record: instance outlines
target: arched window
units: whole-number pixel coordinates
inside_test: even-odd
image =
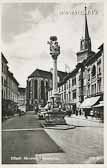
[[[48,81],[46,81],[46,100],[48,100],[48,90],[49,88]]]
[[[38,96],[38,95],[37,91],[38,93],[38,82],[39,81],[35,80],[34,85],[34,96],[36,100]]]
[[[95,64],[92,68],[92,72],[91,73],[93,78],[96,74],[96,69]]]
[[[44,99],[45,95],[45,90],[44,85],[44,81],[42,79],[41,84],[41,99]]]

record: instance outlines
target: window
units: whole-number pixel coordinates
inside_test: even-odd
[[[88,77],[88,81],[90,81],[90,74],[88,74],[87,79]]]
[[[3,62],[2,64],[2,73],[3,71]]]
[[[46,82],[46,89],[48,90],[49,89],[49,85],[47,81]]]
[[[96,69],[95,64],[92,68],[92,73],[91,71],[92,77],[96,76]]]
[[[68,94],[66,94],[66,100],[68,104]]]
[[[5,78],[4,80],[4,86],[8,85],[7,84],[7,82]]]
[[[69,101],[71,101],[71,92],[69,92]]]
[[[66,83],[66,87],[68,90],[68,80]]]
[[[66,92],[64,92],[64,100],[66,100]]]
[[[83,86],[83,94],[85,97],[86,93],[86,86]]]
[[[92,87],[91,94],[95,94],[96,92],[96,84],[92,85]]]
[[[88,69],[88,73],[87,78],[89,82],[90,80],[90,68]]]
[[[75,76],[72,80],[72,86],[76,85],[76,78]]]
[[[44,81],[42,79],[41,84],[41,99],[44,99],[45,95],[45,90],[44,85]]]
[[[63,92],[61,95],[61,99],[63,102]]]
[[[83,95],[82,94],[82,89],[83,88],[79,87],[79,96]]]
[[[3,80],[4,82],[3,77],[2,75],[2,77],[2,87],[4,84]]]
[[[90,85],[88,85],[87,94],[89,97],[90,95]]]
[[[76,89],[72,91],[72,98],[75,99],[76,99]]]
[[[64,85],[64,90],[66,90],[66,82]]]
[[[70,87],[70,79],[69,81],[69,89]]]
[[[101,59],[97,64],[97,74],[101,74]]]
[[[38,96],[38,94],[37,96],[38,86],[38,81],[36,79],[34,82],[34,96],[36,100]]]
[[[98,80],[97,86],[98,88],[97,87],[98,92],[101,92],[101,80]]]

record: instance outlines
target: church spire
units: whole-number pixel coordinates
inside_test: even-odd
[[[87,8],[85,5],[85,39],[88,39],[86,40],[90,39],[89,36],[88,28],[87,17],[87,10],[86,12]]]
[[[81,39],[80,46],[80,50],[84,50],[89,49],[87,50],[91,51],[91,40],[89,34],[88,28],[87,17],[87,8],[85,5],[85,35],[83,39]]]

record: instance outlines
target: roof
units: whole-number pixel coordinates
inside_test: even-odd
[[[82,65],[82,63],[78,63],[74,69],[69,73],[67,73],[67,75],[62,79],[58,85],[59,86],[60,86],[66,82],[69,78],[75,76],[75,75],[78,71],[78,70]]]
[[[88,26],[87,19],[86,10],[86,6],[85,8],[85,39],[88,39],[86,40],[90,39],[89,35]]]
[[[99,49],[98,47],[99,51],[98,52],[94,54],[90,57],[89,57],[85,60],[86,64],[90,64],[95,60],[101,56],[103,49],[103,45],[100,45]]]
[[[100,104],[98,104],[92,107],[98,108],[101,107],[104,107],[104,101],[100,101]]]
[[[52,76],[51,72],[46,71],[38,69],[36,69],[32,74],[28,76],[28,78],[37,77],[50,78],[51,80]]]
[[[11,77],[18,86],[19,84],[15,77],[14,77],[13,73],[8,70],[8,74],[10,78]]]
[[[32,74],[27,77],[29,78],[36,77],[40,77],[52,79],[52,72],[47,71],[38,69],[36,69]],[[63,79],[67,74],[67,72],[59,71],[58,70],[58,75],[60,78],[60,80],[64,80]]]
[[[58,76],[60,77],[60,81],[61,81],[65,78],[63,77],[66,77],[68,73],[67,72],[59,71],[58,72]]]
[[[103,42],[98,48],[98,49],[103,50],[104,44]]]
[[[99,104],[92,107],[96,108],[103,107],[104,107],[104,104]]]
[[[8,63],[8,62],[3,53],[1,52],[2,61],[3,59],[6,64]]]

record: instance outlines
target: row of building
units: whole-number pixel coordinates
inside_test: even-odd
[[[97,103],[98,100],[103,101],[104,89],[104,61],[103,44],[98,48],[99,50],[99,51],[81,62],[78,63],[73,71],[68,74],[67,75],[58,85],[58,91],[61,96],[61,102],[63,102],[65,104],[70,104],[72,105],[74,110],[81,107],[82,108],[89,108],[93,105]],[[48,92],[48,96],[51,97],[52,95],[52,89]],[[83,102],[84,103],[84,107],[83,104]],[[84,102],[85,101],[85,104]]]
[[[85,29],[84,36],[80,41],[80,50],[77,54],[77,63],[74,69],[69,73],[58,71],[57,76],[58,74],[58,91],[61,97],[61,102],[65,104],[71,104],[73,108],[74,112],[77,108],[89,109],[93,106],[100,103],[101,102],[103,102],[104,88],[104,50],[103,48],[104,44],[102,44],[98,47],[98,51],[96,53],[92,51],[91,40],[88,29],[87,16],[85,12]],[[27,100],[27,110],[33,110],[36,103],[41,104],[46,104],[47,100],[49,100],[52,96],[52,72],[49,72],[38,69],[37,69],[28,77],[27,82]],[[101,107],[101,112],[103,109],[103,105],[99,105],[97,106]]]
[[[103,102],[102,104],[104,97],[103,99],[104,93],[104,44],[102,44],[98,47],[98,51],[96,53],[92,51],[91,43],[91,39],[89,35],[87,19],[86,12],[85,15],[85,26],[84,39],[82,36],[82,39],[80,41],[80,50],[81,51],[77,52],[77,63],[74,69],[68,74],[66,76],[59,84],[58,82],[58,91],[61,96],[61,102],[63,102],[65,104],[71,104],[73,108],[73,111],[77,111],[75,110],[80,109],[89,110],[93,108],[91,107],[96,107],[95,111],[96,110],[103,111]],[[52,88],[48,93],[48,97],[51,97],[52,95]]]
[[[14,78],[14,74],[11,72],[10,72],[7,59],[6,58],[2,52],[1,55],[1,59],[2,67],[1,80],[1,84],[2,88],[1,89],[2,93],[1,97],[2,95],[2,116],[6,116],[15,114],[16,112],[17,114],[17,110],[20,105],[21,105],[22,101],[23,101],[24,101],[24,105],[25,103],[25,88],[20,88],[19,89],[19,84],[15,77]],[[22,96],[23,96],[22,91],[24,89],[24,95],[23,100],[21,100],[21,103],[20,100]]]

